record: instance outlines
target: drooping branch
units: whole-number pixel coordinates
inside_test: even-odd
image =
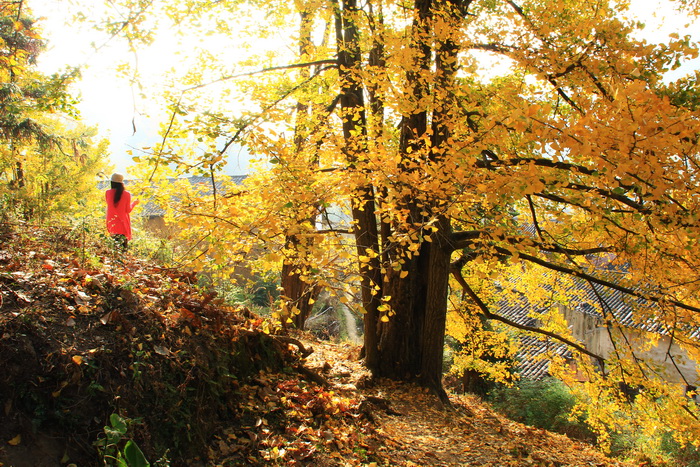
[[[162,139],[161,144],[161,148],[158,153],[157,157],[155,161],[153,169],[148,179],[148,182],[151,183],[156,172],[160,164],[163,151],[166,142],[173,127],[177,113],[177,111],[173,111],[167,127]],[[180,102],[179,100],[177,104],[179,106]]]
[[[522,237],[510,236],[500,239],[510,244],[515,245],[527,243],[528,245],[538,249],[538,250],[547,252],[560,253],[570,256],[583,256],[604,253],[608,253],[613,250],[609,247],[602,247],[582,248],[578,249],[574,248],[567,248],[555,243],[544,243],[535,241],[528,237]]]
[[[520,324],[507,318],[491,312],[489,308],[473,290],[468,284],[464,278],[459,267],[453,267],[450,272],[463,289],[463,290],[478,307],[487,319],[491,319],[499,321],[509,326],[522,330],[547,336],[560,342],[596,360],[602,365],[605,361],[603,357],[591,352],[581,345],[553,332],[542,329]]]
[[[278,105],[282,101],[305,85],[310,82],[328,68],[318,68],[311,76],[294,86],[252,118],[238,129],[232,137],[228,139],[222,148],[219,152],[220,155],[223,155],[233,143],[237,141],[241,134],[256,120],[266,113],[268,111]]]
[[[554,202],[570,206],[574,206],[583,210],[587,212],[592,213],[593,211],[590,207],[567,199],[560,196],[547,193],[535,193],[534,196],[549,200]],[[623,226],[617,221],[605,215],[601,215],[602,218],[612,224],[617,228],[631,235],[638,235],[638,233]]]
[[[541,167],[548,167],[560,170],[594,176],[598,174],[596,170],[580,165],[562,162],[557,162],[544,158],[517,158],[501,159],[491,151],[487,151],[491,157],[485,157],[474,164],[478,168],[494,169],[498,167],[513,167],[530,164]],[[607,199],[613,200],[641,214],[652,215],[655,211],[642,201],[637,201],[624,194],[607,189],[580,183],[567,183],[558,187],[564,190],[586,193],[593,193]],[[535,193],[535,195],[557,202],[572,205],[591,212],[589,208],[560,196],[549,193]],[[673,223],[685,227],[692,226],[687,222],[679,222],[667,216],[660,217],[660,221],[668,224]],[[638,191],[638,185],[623,184],[619,178],[615,178],[619,187],[627,191]],[[668,194],[663,195],[668,201],[686,212],[690,212],[684,205]],[[654,185],[633,174],[627,174],[654,190]],[[653,206],[664,206],[666,202],[659,200],[652,200]],[[628,231],[614,221],[606,217],[607,220],[613,223],[620,229]],[[540,179],[540,182],[546,186],[550,185],[547,180]]]
[[[621,353],[617,341],[613,333],[611,317],[620,325],[618,318],[613,311],[611,306],[608,301],[603,297],[598,289],[589,281],[587,281],[601,308],[601,312],[605,322],[605,327],[613,350],[618,359],[621,360]],[[627,335],[624,331],[621,326],[618,326],[618,331],[624,342],[630,352],[634,363],[639,369],[644,378],[649,379],[644,368],[643,368],[640,360],[634,350]],[[629,372],[624,368],[620,368],[622,381],[627,386],[626,374]]]
[[[460,231],[454,232],[450,234],[450,243],[454,251],[460,249],[469,247],[473,245],[475,240],[479,239],[484,233],[484,231],[478,230],[472,231]]]
[[[532,219],[532,221],[539,238],[544,241],[543,231],[539,223],[534,203],[531,196],[528,194],[526,197],[530,211]]]
[[[595,175],[597,171],[593,169],[577,164],[558,161],[557,162],[544,158],[515,157],[506,159],[495,158],[484,160],[480,160],[475,163],[477,168],[482,168],[511,167],[532,164],[536,166],[547,167],[588,175]]]
[[[465,47],[466,50],[480,50],[490,52],[499,53],[507,55],[518,49],[518,48],[514,46],[496,43],[476,43],[474,44],[470,44]]]
[[[237,141],[242,133],[259,118],[282,101],[322,73],[331,67],[318,67],[313,74],[290,89],[272,103],[266,107],[258,114],[251,118],[244,124],[229,138],[225,142],[219,151],[219,155],[223,155],[233,143]],[[317,61],[270,67],[251,72],[228,76],[210,82],[204,83],[184,89],[181,93],[180,99],[176,105],[179,106],[184,95],[190,91],[199,89],[215,83],[233,79],[271,71],[291,69],[326,64],[336,65],[336,60],[320,60]],[[173,127],[175,118],[178,114],[177,110],[173,110],[168,126],[161,142],[163,148]],[[148,180],[151,181],[159,165],[162,152],[162,150],[154,164],[154,168]],[[336,103],[336,98],[331,105],[331,109],[335,107]]]
[[[583,109],[564,91],[554,78],[548,77],[547,80],[555,89],[558,94],[574,109],[579,113],[583,115],[584,113]]]
[[[628,295],[659,304],[665,302],[689,311],[700,312],[700,308],[679,301],[674,299],[653,295],[648,295],[610,281],[598,278],[576,269],[560,265],[555,264],[527,254],[519,252],[518,254],[519,258],[532,263],[537,264],[548,269],[584,279],[593,283],[613,289]],[[494,247],[498,253],[507,256],[513,256],[514,252],[502,247]]]
[[[612,102],[615,100],[608,90],[604,87],[602,83],[586,66],[582,66],[586,73],[599,91],[608,101]]]
[[[529,237],[505,236],[496,236],[492,235],[486,230],[474,230],[472,231],[460,231],[454,232],[450,235],[449,240],[452,251],[460,249],[473,247],[479,243],[475,241],[480,239],[486,241],[495,239],[501,241],[514,245],[521,244],[527,242],[528,246],[536,248],[542,251],[562,253],[571,256],[580,256],[610,252],[612,250],[608,247],[596,247],[579,249],[571,248],[567,248],[560,245],[541,242]]]
[[[643,214],[651,214],[651,210],[640,203],[636,202],[628,197],[608,190],[597,187],[574,183],[569,183],[560,187],[564,189],[589,193],[594,193],[603,197],[617,201]],[[540,181],[544,183],[544,179]]]

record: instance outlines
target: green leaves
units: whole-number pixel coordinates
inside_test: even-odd
[[[150,463],[146,459],[143,453],[135,442],[128,440],[124,448],[124,459],[128,467],[149,467]]]
[[[107,436],[107,443],[112,444],[117,444],[121,439],[121,437],[125,435],[127,431],[127,426],[125,421],[119,414],[114,413],[110,415],[110,426],[105,426],[104,431]]]
[[[132,440],[127,438],[128,428],[132,420],[126,419],[116,413],[110,414],[110,425],[104,427],[104,437],[98,440],[95,444],[101,452],[105,465],[114,465],[118,467],[148,467],[151,465],[147,460],[138,445]]]

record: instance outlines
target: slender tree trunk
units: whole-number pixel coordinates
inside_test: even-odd
[[[336,34],[339,71],[341,83],[340,99],[341,113],[343,117],[344,153],[352,170],[364,170],[358,163],[361,155],[366,152],[366,139],[367,131],[362,84],[359,77],[362,64],[358,30],[355,20],[359,13],[356,0],[346,0],[342,7],[334,0],[336,8]],[[358,186],[353,194],[352,211],[354,226],[354,234],[358,256],[368,256],[370,261],[359,261],[362,299],[364,311],[364,346],[365,364],[372,370],[378,363],[377,323],[379,315],[378,308],[380,304],[382,281],[379,256],[380,250],[380,242],[377,224],[374,188],[370,185]]]
[[[16,165],[14,170],[12,183],[13,187],[21,188],[25,186],[25,179],[24,170],[21,162],[17,160]]]
[[[306,321],[312,312],[313,304],[316,300],[320,292],[320,288],[303,280],[298,269],[305,267],[297,262],[304,262],[293,259],[285,259],[282,266],[281,277],[281,284],[284,303],[284,307],[286,311],[283,317],[283,325],[286,325],[286,319],[289,318],[294,326],[299,329],[303,329]],[[288,236],[287,241],[288,249],[292,250],[298,248],[302,253],[307,250],[307,246],[300,246],[300,239],[296,236]]]
[[[294,326],[299,329],[304,329],[305,324],[313,309],[313,303],[319,295],[319,288],[302,280],[302,276],[298,271],[306,262],[305,254],[310,249],[303,243],[311,240],[295,234],[286,236],[285,242],[288,251],[292,251],[297,257],[285,258],[281,272],[281,283],[285,314],[282,318],[285,327],[287,318],[291,320]],[[307,131],[310,118],[310,106],[304,102],[298,101],[296,107],[296,120],[294,141],[296,152],[295,157],[304,157],[304,149],[308,142]],[[311,51],[311,29],[313,14],[308,4],[300,5],[300,28],[299,51],[300,57],[308,56]],[[308,78],[310,72],[303,67],[300,71],[302,79]],[[316,223],[316,218],[305,219],[313,225]],[[314,160],[309,162],[314,165],[318,165],[318,159],[314,156]]]

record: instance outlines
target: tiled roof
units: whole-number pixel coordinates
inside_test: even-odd
[[[520,335],[520,348],[517,356],[519,373],[521,378],[535,380],[541,379],[549,375],[550,357],[554,355],[562,357],[567,360],[573,357],[572,353],[567,346],[551,339],[546,336],[544,341],[535,336],[529,335]]]
[[[573,303],[573,310],[602,319],[609,319],[622,326],[653,332],[663,333],[664,329],[661,323],[647,318],[639,319],[641,310],[645,309],[657,312],[658,308],[654,303],[607,286],[590,282],[580,277],[570,277],[560,292],[568,296]],[[538,320],[532,316],[547,312],[551,305],[538,309],[528,300],[525,293],[520,293],[515,301],[502,301],[498,306],[498,314],[524,325],[531,325]],[[595,275],[600,279],[612,283],[619,283],[625,276],[625,272],[616,272],[604,271]],[[544,285],[544,289],[551,290],[552,286]]]
[[[559,355],[567,358],[571,357],[571,353],[566,345],[546,336],[537,336],[525,333],[518,333],[519,346],[516,358],[518,362],[518,372],[522,378],[537,380],[547,376],[550,363],[549,355]],[[547,312],[547,308],[536,309],[533,304],[529,302],[525,294],[518,294],[514,300],[500,301],[495,313],[517,324],[535,328],[539,328],[539,321],[535,316]]]
[[[616,289],[588,281],[579,277],[572,277],[566,283],[563,292],[570,300],[569,309],[592,317],[603,322],[610,321],[624,327],[665,334],[667,329],[655,317],[660,316],[661,311],[655,303],[630,295]],[[520,348],[518,356],[520,373],[523,377],[539,379],[547,375],[550,362],[544,357],[549,352],[567,358],[571,356],[568,347],[550,338],[522,333],[520,337]],[[496,306],[496,313],[518,324],[538,328],[539,321],[537,317],[549,311],[552,306],[558,306],[553,303],[544,306],[532,303],[524,291],[515,294],[515,298],[502,299]],[[596,277],[612,283],[620,283],[624,278],[626,272],[603,267],[596,271]],[[515,280],[505,285],[516,291]],[[551,290],[551,286],[543,285],[545,289]],[[549,276],[559,273],[548,272]]]

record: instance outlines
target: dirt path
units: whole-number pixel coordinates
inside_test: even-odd
[[[414,465],[451,467],[464,466],[519,466],[530,465],[543,466],[558,465],[581,466],[585,465],[606,466],[621,466],[626,465],[607,458],[590,446],[570,439],[565,436],[526,426],[506,419],[494,412],[477,397],[450,395],[454,408],[448,409],[441,406],[437,398],[425,393],[421,389],[403,385],[383,384],[383,394],[397,414],[389,414],[385,411],[377,410],[377,421],[381,426],[380,431],[388,438],[380,449],[385,457],[396,461],[391,465],[410,466]]]
[[[632,465],[607,458],[591,446],[564,436],[511,421],[494,411],[477,396],[450,394],[451,408],[444,407],[437,398],[420,387],[383,380],[370,382],[369,374],[358,360],[359,348],[348,343],[336,344],[316,341],[308,343],[315,350],[308,358],[309,367],[319,369],[338,392],[364,400],[366,416],[370,419],[381,440],[375,445],[368,445],[367,450],[388,461],[386,465],[397,467],[420,466],[450,467],[465,466],[598,466],[628,466]]]
[[[349,341],[354,344],[360,344],[360,339],[357,331],[357,327],[355,317],[348,307],[341,304],[341,309],[344,315],[345,322]]]

